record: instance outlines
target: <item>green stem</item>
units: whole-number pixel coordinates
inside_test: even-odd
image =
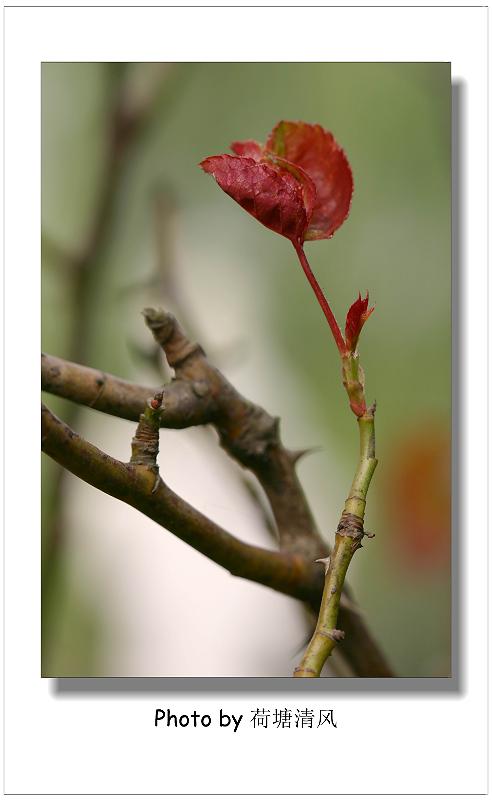
[[[319,677],[324,664],[338,642],[344,638],[344,632],[336,629],[344,580],[353,555],[362,546],[361,541],[365,534],[363,526],[367,492],[376,466],[374,419],[375,407],[371,407],[364,415],[358,418],[360,445],[360,457],[349,495],[345,503],[335,539],[335,544],[330,558],[327,562],[324,590],[316,628],[301,663],[294,673],[294,677]]]
[[[345,502],[344,513],[358,516],[363,523],[368,489],[378,461],[375,456],[375,428],[374,421],[375,407],[371,407],[364,416],[358,418],[360,449],[359,463],[351,487],[349,496]]]

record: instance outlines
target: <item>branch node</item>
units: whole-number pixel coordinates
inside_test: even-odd
[[[348,536],[357,539],[357,538],[361,539],[364,535],[363,520],[362,518],[349,512],[343,511],[340,521],[337,528],[337,533],[342,536]]]
[[[337,529],[337,535],[353,538],[352,553],[363,547],[362,540],[365,536],[369,538],[374,538],[375,534],[370,532],[364,531],[363,523],[363,519],[354,514],[344,511]]]
[[[345,631],[334,628],[327,631],[320,631],[321,635],[325,636],[335,642],[342,641],[345,637]]]

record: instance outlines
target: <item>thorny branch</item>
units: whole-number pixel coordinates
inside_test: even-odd
[[[294,554],[278,553],[247,544],[237,539],[179,497],[160,479],[156,482],[155,470],[149,465],[136,462],[124,463],[112,458],[79,436],[42,405],[42,448],[44,452],[81,479],[112,496],[129,504],[235,575],[252,580],[309,603],[315,608],[322,589],[322,573],[308,560]]]
[[[168,313],[147,308],[144,312],[145,319],[156,340],[162,347],[170,367],[174,368],[177,381],[190,382],[196,392],[204,398],[209,397],[214,406],[213,414],[209,420],[217,431],[221,445],[229,455],[256,475],[268,498],[274,515],[278,531],[280,549],[300,552],[308,557],[317,557],[326,547],[317,529],[302,488],[295,472],[295,465],[300,453],[288,452],[281,444],[279,433],[279,419],[273,417],[260,407],[245,399],[214,366],[209,363],[202,348],[188,340],[175,318]]]
[[[299,454],[286,450],[280,440],[278,420],[240,395],[221,373],[209,363],[201,347],[189,341],[172,314],[146,309],[145,319],[175,372],[175,380],[163,387],[159,423],[161,427],[184,428],[193,425],[212,425],[217,431],[221,445],[229,455],[256,475],[270,503],[278,531],[280,552],[273,552],[239,542],[172,493],[161,480],[156,484],[154,471],[152,480],[133,464],[122,465],[83,440],[47,410],[43,411],[43,450],[72,472],[98,488],[132,505],[230,571],[305,601],[317,611],[323,584],[322,568],[312,562],[327,550],[315,524],[295,471]],[[155,390],[126,382],[107,374],[44,354],[42,358],[43,389],[52,393],[119,417],[137,420]],[[342,597],[340,615],[347,637],[340,650],[357,676],[390,677],[392,672],[357,610],[346,597]]]

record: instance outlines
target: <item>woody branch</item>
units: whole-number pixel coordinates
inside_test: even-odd
[[[114,459],[78,435],[42,404],[42,450],[79,478],[112,496],[132,506],[235,575],[255,581],[314,605],[321,589],[319,571],[308,560],[294,554],[269,551],[240,541],[190,505],[171,490],[159,476],[155,465],[156,447],[153,456],[149,456],[152,446],[149,436],[152,426],[149,415],[143,414],[132,444],[132,456],[128,464]]]
[[[295,465],[300,455],[284,449],[280,439],[278,420],[240,395],[221,373],[209,363],[201,347],[189,341],[172,315],[146,309],[146,322],[164,351],[169,364],[175,370],[175,379],[162,388],[162,408],[159,412],[158,425],[162,427],[183,428],[193,425],[212,425],[218,433],[221,445],[237,461],[256,475],[271,505],[278,531],[280,554],[263,549],[252,570],[249,558],[238,574],[264,584],[263,577],[273,565],[296,565],[287,594],[308,601],[313,608],[318,608],[322,583],[322,569],[311,562],[326,551],[296,474]],[[44,390],[110,414],[136,421],[155,390],[127,382],[113,376],[51,356],[42,355],[42,384]],[[180,534],[183,518],[169,519],[171,503],[166,512],[155,510],[169,490],[161,487],[151,499],[151,513],[147,512],[147,498],[143,504],[133,493],[133,483],[122,492],[120,483],[116,494],[108,484],[106,475],[90,470],[82,471],[78,462],[83,453],[85,461],[96,458],[107,467],[113,461],[91,445],[81,446],[83,441],[59,421],[55,425],[49,412],[44,411],[44,451],[72,472],[98,488],[133,505],[214,560],[229,569],[231,565],[216,558],[216,548],[204,549],[203,542],[211,523],[205,525],[203,516],[194,517],[195,524],[204,524],[203,536],[198,546]],[[391,671],[362,618],[346,596],[341,595],[341,618],[348,635],[341,652],[357,675],[390,676]],[[233,572],[236,567],[249,546],[240,543],[241,547],[234,550]],[[304,576],[300,586],[298,572],[299,565]],[[280,591],[283,578],[272,587]],[[270,560],[279,555],[293,560]],[[266,565],[260,563],[264,557]]]

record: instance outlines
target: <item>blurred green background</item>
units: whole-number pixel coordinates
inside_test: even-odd
[[[357,455],[357,432],[342,388],[337,350],[289,242],[258,224],[216,186],[196,165],[206,156],[228,151],[230,141],[248,138],[263,140],[279,119],[314,121],[331,130],[348,155],[354,175],[355,191],[350,216],[332,240],[306,244],[308,258],[341,324],[358,291],[368,291],[376,310],[364,329],[360,345],[369,401],[377,398],[377,470],[368,500],[367,528],[377,534],[353,561],[348,579],[371,627],[400,676],[447,676],[450,669],[450,310],[451,263],[450,240],[450,65],[446,63],[239,63],[153,64],[47,63],[42,66],[42,257],[43,350],[131,379],[159,384],[161,372],[139,313],[148,304],[170,308],[244,394],[281,417],[283,440],[290,447],[316,446],[320,450],[301,461],[299,473],[321,529],[330,541],[350,484]],[[80,482],[64,475],[43,455],[43,675],[122,674],[116,659],[137,646],[125,633],[125,609],[111,593],[113,559],[106,554],[106,570],[100,569],[96,544],[84,560],[83,538],[94,525],[90,497]],[[47,396],[49,407],[102,447],[105,435],[114,435],[115,455],[127,456],[133,426]],[[263,665],[261,652],[251,674],[277,674],[278,666]],[[160,661],[149,662],[148,674],[166,674],[165,651]],[[222,674],[212,660],[202,667],[197,659],[195,674]],[[110,504],[102,529],[114,528]],[[152,550],[153,541],[143,536],[139,546]],[[125,671],[146,672],[139,661]]]

